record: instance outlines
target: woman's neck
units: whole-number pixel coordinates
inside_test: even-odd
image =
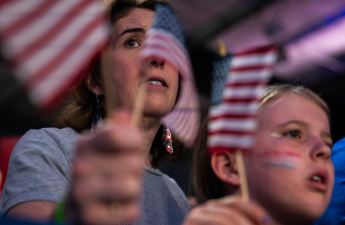
[[[139,124],[138,125],[139,129],[142,131],[144,140],[143,145],[143,150],[140,155],[142,162],[146,165],[150,167],[152,167],[151,163],[150,162],[150,150],[154,139],[158,130],[161,125],[161,123],[159,119],[145,118],[146,117],[142,118]]]

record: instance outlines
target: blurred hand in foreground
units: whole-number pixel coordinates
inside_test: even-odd
[[[135,221],[139,215],[139,211],[138,198],[140,194],[142,179],[142,162],[140,161],[139,154],[143,144],[143,138],[141,132],[130,125],[130,114],[122,111],[120,112],[115,112],[109,120],[105,124],[102,131],[92,135],[82,136],[78,142],[74,163],[72,189],[68,198],[67,197],[65,214],[69,222],[80,222],[84,224],[110,224],[127,223]]]

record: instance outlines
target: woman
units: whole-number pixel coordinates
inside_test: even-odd
[[[113,76],[116,85],[114,89],[116,98],[114,102],[118,111],[104,124],[97,120],[104,114],[105,103],[103,86],[105,81],[100,78],[100,62],[94,63],[87,72],[85,76],[74,89],[74,95],[72,100],[61,113],[57,128],[49,128],[28,132],[18,143],[11,156],[9,171],[2,199],[2,212],[9,216],[19,216],[39,220],[48,220],[52,218],[58,202],[67,195],[69,184],[71,189],[66,201],[64,210],[59,207],[59,212],[64,211],[68,221],[103,224],[133,222],[139,215],[137,200],[139,195],[140,214],[139,224],[180,224],[189,210],[189,205],[181,190],[174,181],[156,169],[158,159],[170,155],[161,150],[154,141],[156,137],[162,137],[161,118],[171,111],[177,100],[179,78],[177,69],[164,60],[152,57],[147,63],[147,70],[144,77],[140,77],[137,56],[142,47],[145,34],[149,27],[154,14],[154,7],[158,0],[139,1],[131,0],[118,0],[108,2],[109,20],[113,25],[112,52]],[[146,87],[147,91],[141,119],[137,129],[130,126],[130,113],[141,87]],[[80,131],[93,129],[93,135],[79,136]],[[172,156],[176,158],[176,150]],[[144,164],[144,170],[140,167]]]
[[[254,137],[255,143],[253,150],[244,154],[244,159],[251,202],[247,203],[241,200],[239,188],[240,183],[234,153],[229,152],[207,155],[207,126],[205,122],[194,158],[194,186],[199,202],[204,202],[210,199],[221,198],[194,209],[184,224],[284,224],[289,225],[310,224],[322,215],[330,201],[334,180],[334,169],[330,156],[332,145],[332,140],[330,135],[328,107],[325,102],[309,90],[301,87],[295,87],[288,85],[270,86],[261,100],[261,106],[257,115],[258,128]],[[232,194],[233,197],[220,198]]]

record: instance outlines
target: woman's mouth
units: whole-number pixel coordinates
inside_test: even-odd
[[[148,83],[154,85],[165,86],[163,82],[161,81],[155,80],[152,80],[148,81]]]
[[[146,82],[149,86],[161,89],[165,89],[169,87],[168,86],[164,78],[157,76],[150,76],[147,80]]]

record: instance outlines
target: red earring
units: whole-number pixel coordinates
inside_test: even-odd
[[[162,136],[163,143],[166,148],[167,152],[170,152],[168,153],[173,154],[172,138],[171,135],[170,129],[166,126],[164,126]]]

